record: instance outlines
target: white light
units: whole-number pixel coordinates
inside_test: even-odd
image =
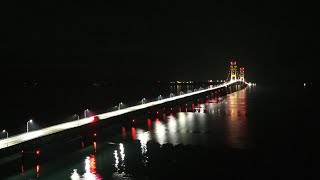
[[[147,151],[147,143],[150,139],[150,132],[146,131],[148,132],[144,132],[142,129],[138,129],[137,132],[137,139],[139,139],[141,144],[141,153],[144,155]]]
[[[124,147],[122,143],[120,143],[119,146],[120,152],[121,160],[124,161],[125,155],[124,151]]]
[[[56,133],[73,128],[78,127],[78,122],[82,125],[88,124],[92,122],[92,118],[83,118],[85,119],[76,120],[56,125],[41,129],[27,133],[19,134],[15,136],[8,138],[9,146],[11,146],[22,143],[26,141],[38,138],[42,136],[50,135]],[[97,115],[100,120],[104,120],[121,115],[150,107],[165,103],[170,102],[187,97],[191,96],[208,91],[214,90],[231,84],[235,82],[226,82],[226,83],[218,85],[212,88],[210,88],[203,90],[199,90],[194,92],[168,98],[142,104],[130,107],[115,111],[113,111]],[[7,146],[7,140],[0,140],[0,149],[6,148]],[[32,122],[32,119],[27,122]],[[240,80],[234,80],[237,82]],[[243,83],[250,84],[246,82],[245,82]],[[88,111],[88,109],[85,110]]]
[[[117,150],[115,150],[113,154],[114,154],[115,160],[115,167],[118,171],[119,170],[119,166],[118,168],[119,163],[119,159]]]
[[[81,180],[81,178],[77,171],[77,169],[74,169],[72,174],[71,175],[70,179],[71,177],[71,180]]]
[[[155,132],[156,138],[159,144],[162,144],[160,145],[164,144],[166,138],[165,133],[166,133],[166,129],[162,122],[158,121],[156,121],[155,124]]]

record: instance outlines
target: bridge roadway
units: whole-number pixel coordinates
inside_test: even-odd
[[[2,149],[22,143],[31,140],[56,133],[73,128],[91,123],[94,119],[93,117],[85,118],[64,123],[56,125],[33,131],[29,131],[28,133],[24,133],[20,134],[4,139],[0,140],[0,149]],[[180,99],[209,91],[214,90],[230,85],[234,83],[241,82],[240,80],[236,80],[238,81],[228,82],[224,83],[207,89],[199,90],[195,92],[191,92],[189,93],[176,96],[155,101],[126,108],[114,111],[96,115],[94,116],[98,116],[99,120],[102,120],[122,115],[131,112],[147,108],[153,106],[173,101]],[[247,82],[243,82],[247,84]]]

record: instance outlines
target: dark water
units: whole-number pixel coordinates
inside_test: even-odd
[[[316,128],[308,129],[314,125],[315,118],[312,103],[312,90],[293,86],[258,86],[249,88],[230,94],[219,102],[199,104],[199,112],[179,112],[159,118],[149,119],[137,119],[137,125],[130,127],[123,127],[119,124],[111,128],[117,132],[111,137],[102,137],[104,140],[81,147],[71,153],[61,154],[52,160],[27,166],[19,159],[19,155],[8,157],[14,159],[11,166],[6,166],[10,160],[0,162],[2,179],[200,179],[204,178],[209,179],[243,178],[250,179],[290,178],[294,177],[305,179],[316,176],[315,169],[311,164],[314,154],[312,146]],[[14,173],[8,176],[8,172]]]

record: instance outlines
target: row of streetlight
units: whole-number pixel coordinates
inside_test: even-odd
[[[28,120],[26,124],[27,128],[26,129],[26,133],[30,132],[29,131],[29,123],[31,123],[34,121],[31,119],[29,120]],[[7,130],[6,131],[5,129],[1,132],[6,133],[7,137],[6,135],[7,143],[7,148],[8,146],[8,138],[9,134]],[[86,119],[87,115],[87,111],[89,111],[87,108],[84,112],[84,116]],[[76,116],[77,116],[78,124],[79,127],[79,122],[80,118],[79,115],[75,114],[73,115]]]
[[[90,109],[86,109],[85,111],[84,109],[84,118],[88,117],[87,116],[87,113],[89,110]],[[77,116],[78,124],[79,127],[80,123],[79,125],[80,116],[78,114],[74,114],[74,116]]]
[[[1,132],[6,133],[7,137],[6,135],[7,143],[7,148],[8,146],[8,138],[9,134],[8,131],[4,129],[4,130]],[[27,132],[26,130],[27,134],[29,130],[28,124],[29,126],[29,123],[32,123],[32,119],[31,118],[28,122],[27,120],[27,130],[26,128]]]
[[[29,131],[29,123],[32,123],[33,121],[31,118],[28,122],[27,120],[27,130],[26,128],[27,132],[26,130],[27,134]],[[8,135],[9,135],[8,131],[4,130],[2,132],[7,134],[7,138],[6,136],[7,142],[7,148],[8,146]],[[89,111],[89,109],[85,109],[87,110],[84,110],[84,118],[87,118],[87,111]],[[141,100],[141,104],[145,104],[146,102],[146,98],[144,98]],[[78,123],[78,127],[79,125],[80,116],[76,114],[73,115],[76,116],[77,116]],[[118,106],[118,110],[122,109],[121,108],[121,105],[124,103],[120,102]],[[158,97],[158,100],[161,100],[162,98],[162,97],[160,94]],[[172,93],[170,93],[170,97],[172,97],[175,95]],[[184,92],[180,92],[180,95],[184,94],[182,93]]]
[[[2,132],[7,134],[7,138],[6,136],[7,142],[7,148],[8,146],[8,132],[5,130],[2,131]]]
[[[145,104],[146,102],[146,98],[142,98],[141,100],[141,104]],[[121,109],[121,105],[124,103],[120,102],[117,107],[118,107],[118,111],[119,110]],[[159,95],[158,98],[158,100],[162,100],[162,95]],[[170,98],[176,96],[172,93],[170,93]],[[180,91],[180,95],[183,95],[184,94],[183,91]],[[188,93],[191,93],[193,91],[189,90]],[[199,90],[203,90],[202,86]],[[194,89],[194,92],[198,90],[196,89]]]

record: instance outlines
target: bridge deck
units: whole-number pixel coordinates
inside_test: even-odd
[[[0,140],[0,149],[2,149],[22,143],[31,140],[41,137],[49,135],[80,126],[85,125],[93,121],[93,117],[87,117],[89,118],[85,118],[78,120],[76,120],[60,124],[33,131],[26,133],[19,134],[8,138]],[[218,89],[223,87],[241,81],[236,81],[232,82],[229,82],[219,85],[210,88],[197,91],[168,98],[143,104],[130,107],[114,111],[96,115],[97,116],[98,116],[100,120],[102,120],[114,117],[135,111],[147,108],[153,106],[173,101],[198,94],[213,90]]]

